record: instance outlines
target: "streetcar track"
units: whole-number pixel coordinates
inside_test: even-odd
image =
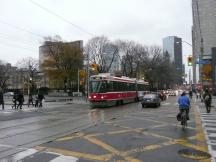
[[[69,130],[65,131],[52,135],[45,137],[35,140],[30,141],[26,143],[24,143],[20,145],[14,146],[16,148],[13,148],[13,149],[18,148],[16,149],[22,148],[26,148],[21,146],[23,146],[34,143],[38,141],[44,140],[47,139],[51,139],[45,142],[40,143],[40,144],[50,142],[54,140],[55,140],[61,136],[65,136],[74,132],[79,131],[86,128],[93,126],[93,124],[91,124],[87,123],[89,124],[84,124],[78,127],[74,128],[73,127],[73,131]],[[5,158],[12,155],[16,154],[16,153],[24,151],[25,150],[22,150],[18,151],[12,154],[1,157],[0,158],[1,159]],[[12,149],[10,147],[9,149],[7,149],[0,151],[0,153],[3,153],[8,151]],[[39,144],[35,144],[35,145],[31,147],[31,148],[37,145]]]
[[[0,137],[0,139],[3,139],[15,136],[27,133],[31,132],[31,133],[42,129],[54,127],[68,122],[71,121],[76,120],[78,119],[65,119],[67,120],[62,120],[62,122],[54,123],[56,124],[47,125],[46,127],[42,127],[37,129],[27,130],[29,131],[24,131],[19,133],[8,135],[7,135],[4,137]],[[82,118],[85,118],[83,117],[79,117],[78,120]]]

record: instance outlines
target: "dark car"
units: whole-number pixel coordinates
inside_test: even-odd
[[[143,108],[148,106],[152,106],[156,107],[160,106],[161,100],[158,94],[156,93],[152,93],[144,95],[143,100],[141,102]]]

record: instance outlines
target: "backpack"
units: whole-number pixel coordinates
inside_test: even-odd
[[[181,121],[181,112],[179,112],[176,117],[178,121]]]

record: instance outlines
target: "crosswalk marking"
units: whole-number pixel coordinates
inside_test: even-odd
[[[76,162],[80,159],[74,157],[61,155],[60,156],[50,161],[51,162]]]
[[[216,162],[216,149],[215,151],[216,145],[216,115],[214,111],[212,109],[211,113],[202,112],[206,110],[201,109],[202,106],[199,106],[200,110],[201,114],[200,112],[203,127],[205,131],[206,136],[208,144],[209,152],[212,156],[212,162]]]
[[[66,156],[58,153],[50,152],[42,151],[41,153],[41,150],[32,149],[28,149],[26,150],[21,152],[15,155],[13,155],[12,159],[15,161],[21,161],[26,158],[28,158],[28,161],[32,159],[34,162],[34,158],[41,155],[39,154],[42,153],[49,154],[58,155],[55,157],[51,160],[48,161],[50,162],[77,162],[79,159],[75,157],[71,156]]]

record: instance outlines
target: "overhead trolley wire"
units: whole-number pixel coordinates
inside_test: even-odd
[[[28,48],[23,47],[18,45],[12,44],[10,44],[3,42],[0,41],[0,45],[2,45],[12,47],[19,48],[25,50],[27,50],[31,52],[35,52],[38,53],[38,51],[35,51]]]
[[[57,17],[63,21],[69,24],[83,32],[91,36],[94,36],[94,34],[89,32],[90,31],[88,31],[77,25],[68,20],[62,16],[57,14],[49,9],[32,0],[29,0],[31,3],[35,5],[49,13]]]
[[[17,26],[3,21],[1,20],[0,19],[0,23],[11,27],[16,29],[19,30],[26,32],[38,37],[43,38],[45,37],[41,35],[30,31],[28,30]]]

